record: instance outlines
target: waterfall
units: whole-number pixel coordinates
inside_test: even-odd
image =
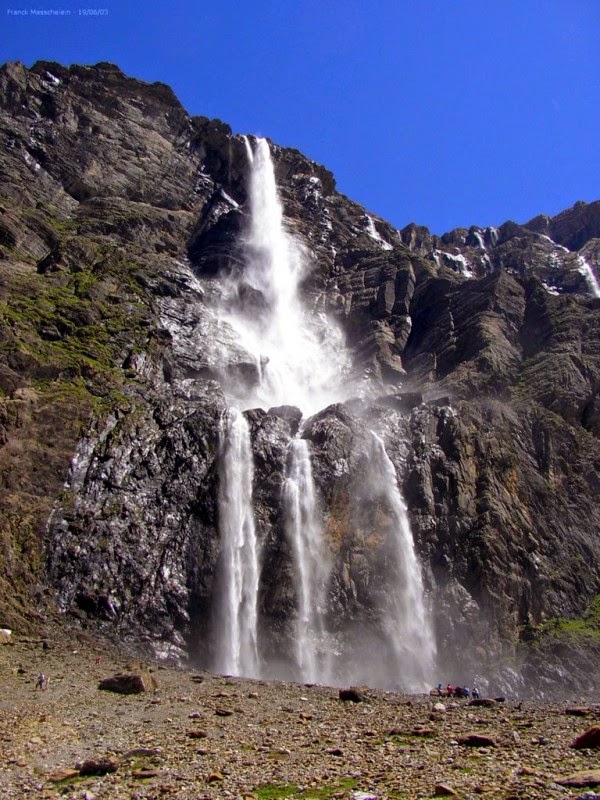
[[[257,622],[257,607],[259,572],[259,556],[254,524],[252,501],[253,465],[249,431],[245,416],[235,409],[227,409],[221,420],[220,488],[218,497],[221,550],[216,579],[217,587],[215,661],[214,668],[219,672],[256,678],[259,673]]]
[[[250,167],[248,194],[249,218],[241,243],[243,271],[234,274],[225,289],[220,316],[236,331],[245,350],[253,356],[254,362],[261,365],[259,383],[255,386],[230,384],[226,387],[232,397],[244,407],[262,406],[295,405],[310,414],[349,395],[344,383],[351,364],[340,327],[322,314],[310,312],[303,303],[300,294],[300,285],[309,272],[310,262],[306,252],[297,239],[286,230],[281,202],[278,195],[273,163],[267,140],[257,139],[254,151],[246,138],[246,146]]]
[[[390,517],[391,540],[388,545],[391,579],[381,611],[382,617],[381,622],[395,661],[389,665],[390,675],[401,676],[403,688],[413,691],[420,691],[431,685],[435,655],[435,641],[431,624],[424,600],[424,594],[420,566],[416,555],[406,507],[398,486],[395,468],[385,448],[383,440],[373,432],[369,464],[369,479],[373,494],[384,504]]]
[[[302,439],[294,439],[290,444],[286,480],[284,486],[284,501],[286,509],[286,531],[293,551],[296,570],[294,575],[297,603],[295,634],[295,644],[298,679],[304,682],[325,681],[328,676],[331,653],[327,637],[325,621],[325,610],[327,586],[330,568],[329,560],[323,540],[323,536],[315,493],[308,443]]]
[[[313,412],[340,398],[341,388],[349,363],[340,328],[320,314],[310,314],[301,302],[299,287],[308,270],[308,258],[299,241],[286,231],[268,142],[258,139],[254,148],[245,140],[250,169],[248,189],[249,218],[241,243],[243,270],[235,273],[226,285],[220,315],[230,325],[257,367],[258,384],[253,386],[224,375],[224,386],[231,402],[243,408],[289,404]],[[258,559],[251,504],[253,467],[247,429],[241,413],[231,410],[221,454],[220,531],[222,551],[219,569],[220,605],[216,669],[236,674],[254,674],[258,667],[257,628]],[[296,439],[290,443],[290,463],[284,498],[289,537],[294,555],[298,599],[296,655],[299,673],[304,680],[315,680],[324,674],[325,655],[317,656],[317,649],[324,650],[324,606],[327,571],[316,507],[309,453],[305,442]]]
[[[254,146],[245,140],[250,167],[247,223],[240,245],[242,256],[224,286],[219,315],[238,340],[250,368],[223,375],[223,388],[230,404],[243,408],[295,405],[308,415],[350,396],[347,381],[352,363],[339,326],[304,305],[300,288],[309,271],[309,259],[297,239],[286,228],[268,142],[259,138]],[[282,498],[286,533],[291,552],[296,606],[294,625],[296,674],[303,681],[333,681],[360,672],[368,682],[370,664],[382,658],[368,646],[372,640],[386,655],[380,685],[394,685],[400,676],[403,688],[422,689],[433,664],[434,644],[423,600],[423,586],[405,508],[398,488],[395,471],[380,437],[372,435],[368,483],[371,487],[367,505],[385,507],[390,521],[383,536],[378,529],[378,519],[372,520],[373,537],[385,540],[385,576],[372,587],[375,597],[370,622],[377,616],[378,630],[373,634],[366,623],[356,629],[362,652],[344,652],[343,644],[328,631],[325,612],[331,565],[315,490],[308,442],[300,438],[290,440]],[[269,657],[259,651],[258,632],[259,545],[254,526],[252,499],[254,469],[247,422],[241,412],[231,407],[223,417],[220,462],[219,521],[221,544],[214,599],[214,667],[222,672],[256,677],[269,666]],[[348,576],[348,591],[356,590]]]

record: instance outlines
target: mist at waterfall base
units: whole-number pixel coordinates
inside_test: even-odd
[[[295,619],[291,621],[291,645],[286,653],[269,650],[259,607],[261,558],[260,532],[255,528],[252,486],[254,472],[250,429],[242,409],[296,406],[307,417],[335,402],[343,402],[352,394],[352,360],[339,325],[304,304],[300,288],[311,267],[308,252],[286,228],[268,142],[258,138],[254,147],[245,139],[249,168],[246,226],[240,244],[241,256],[224,284],[219,313],[222,325],[228,328],[254,368],[243,375],[223,370],[221,382],[230,406],[221,419],[219,465],[219,523],[220,553],[215,576],[211,632],[212,670],[227,674],[333,684],[368,683],[374,686],[419,691],[431,684],[436,649],[425,601],[420,569],[394,467],[379,436],[370,433],[362,473],[352,477],[357,486],[350,516],[358,527],[375,507],[382,518],[368,521],[380,530],[381,571],[373,591],[370,622],[336,628],[328,602],[335,559],[324,532],[324,506],[312,476],[310,443],[302,438],[302,424],[295,438],[290,438],[281,495],[285,534],[292,561]]]

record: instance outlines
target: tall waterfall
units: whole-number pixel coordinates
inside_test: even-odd
[[[325,681],[329,675],[331,652],[326,631],[325,614],[326,596],[330,566],[325,546],[314,486],[308,443],[302,439],[294,439],[290,444],[286,481],[284,487],[284,498],[286,509],[286,530],[293,549],[295,564],[295,585],[297,600],[295,635],[296,658],[300,679],[304,681]]]
[[[260,138],[253,149],[245,139],[250,168],[248,224],[242,242],[243,272],[235,274],[227,286],[220,316],[235,330],[260,369],[260,381],[252,388],[242,382],[224,383],[233,402],[241,407],[295,405],[311,413],[342,397],[342,385],[350,363],[340,329],[322,315],[309,313],[301,301],[299,287],[306,274],[308,259],[298,241],[286,230],[268,143]],[[234,585],[224,590],[227,614],[219,634],[219,668],[237,674],[252,674],[258,661],[256,631],[247,642],[242,631],[242,608],[252,607],[255,631],[258,585],[258,556],[249,550],[258,548],[253,527],[242,548],[235,536],[251,521],[251,447],[239,441],[242,416],[237,414],[235,426],[230,426],[221,460],[220,528],[222,581],[226,586],[225,569]],[[290,458],[284,498],[288,535],[294,556],[298,604],[296,630],[297,677],[302,680],[324,680],[327,658],[324,623],[325,588],[328,575],[307,443],[300,439],[290,442]],[[234,463],[236,447],[244,462],[241,474]],[[249,592],[256,593],[250,603]]]
[[[234,270],[225,286],[221,314],[258,367],[259,381],[225,375],[222,384],[231,404],[243,408],[296,405],[308,416],[332,403],[348,399],[347,377],[352,364],[340,330],[333,322],[307,308],[301,299],[300,286],[307,273],[308,258],[296,238],[286,229],[268,142],[259,138],[253,149],[246,139],[250,172],[248,192],[249,217],[241,244],[243,269]],[[250,676],[259,674],[266,655],[259,650],[257,617],[260,557],[253,519],[252,498],[253,467],[249,434],[244,415],[231,408],[223,419],[219,503],[221,549],[217,579],[217,639],[215,668],[223,672]],[[335,681],[353,675],[342,648],[327,629],[326,605],[331,565],[313,478],[309,446],[306,441],[298,437],[290,442],[282,497],[286,531],[293,561],[296,603],[294,676],[304,681]],[[433,663],[433,639],[424,606],[421,574],[395,472],[381,439],[373,434],[370,462],[371,503],[385,505],[393,534],[387,537],[386,574],[391,577],[379,603],[378,636],[393,663],[386,665],[386,677],[402,675],[403,686],[422,690],[424,677]]]
[[[390,516],[391,541],[387,545],[393,578],[382,609],[382,624],[395,661],[392,674],[401,675],[403,687],[415,691],[422,690],[432,676],[435,654],[435,639],[425,604],[421,571],[415,550],[406,507],[398,486],[395,468],[386,451],[383,440],[373,432],[369,463],[370,481],[373,491],[385,505]]]
[[[221,419],[221,442],[219,508],[219,525],[221,537],[221,555],[216,578],[219,602],[216,611],[215,670],[224,673],[257,678],[259,672],[257,621],[257,605],[259,574],[259,555],[254,523],[252,501],[253,465],[248,425],[243,415],[235,409],[228,409]]]

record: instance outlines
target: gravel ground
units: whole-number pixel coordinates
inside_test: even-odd
[[[589,705],[575,716],[567,706],[520,704],[510,700],[487,707],[471,707],[464,701],[441,700],[444,710],[435,710],[438,698],[366,690],[367,702],[340,702],[337,688],[243,680],[148,664],[160,686],[155,693],[123,695],[98,690],[99,680],[132,666],[130,658],[103,641],[81,634],[68,638],[62,634],[48,640],[16,638],[12,644],[0,646],[0,797],[4,800],[30,797],[87,800],[254,798],[261,800],[287,796],[309,798],[428,798],[454,792],[460,798],[580,798],[593,790],[560,786],[555,781],[578,771],[600,769],[600,749],[577,750],[569,747],[575,736],[600,723],[600,706]],[[113,773],[85,776],[75,773],[84,762],[105,760]],[[468,747],[458,740],[471,734],[488,737],[491,742]],[[41,671],[51,679],[46,692],[36,689],[36,678]]]

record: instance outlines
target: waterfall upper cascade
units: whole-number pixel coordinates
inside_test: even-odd
[[[346,382],[351,363],[339,326],[322,314],[306,309],[300,295],[300,285],[308,273],[309,259],[299,241],[286,230],[268,143],[263,139],[258,139],[254,151],[246,138],[250,168],[248,201],[250,210],[248,224],[241,244],[244,269],[233,274],[227,285],[220,317],[233,328],[246,350],[254,356],[261,379],[253,386],[225,382],[229,393],[241,407],[296,405],[309,415],[347,396]]]
[[[310,261],[296,238],[287,232],[268,143],[260,138],[253,149],[246,138],[249,166],[249,218],[242,244],[244,270],[235,270],[226,283],[220,318],[231,327],[256,364],[259,380],[247,383],[224,376],[223,385],[232,403],[241,408],[295,405],[307,415],[347,398],[348,377],[352,361],[339,328],[331,321],[305,307],[299,290]],[[259,544],[252,519],[252,465],[250,437],[243,413],[231,409],[223,429],[219,507],[221,543],[216,619],[217,668],[235,674],[256,675],[264,668],[268,674],[269,654],[261,652],[258,607],[260,561]],[[286,675],[302,681],[325,682],[347,681],[355,676],[352,655],[344,652],[328,629],[327,599],[333,559],[326,540],[312,470],[309,442],[298,437],[290,441],[282,497],[285,528],[293,562],[296,611],[293,656],[295,663]],[[379,685],[402,685],[413,690],[423,688],[433,663],[434,647],[424,602],[420,570],[394,469],[381,439],[374,436],[368,481],[374,501],[383,493],[396,532],[386,560],[391,569],[392,587],[385,602],[379,603],[379,631],[392,658]]]

